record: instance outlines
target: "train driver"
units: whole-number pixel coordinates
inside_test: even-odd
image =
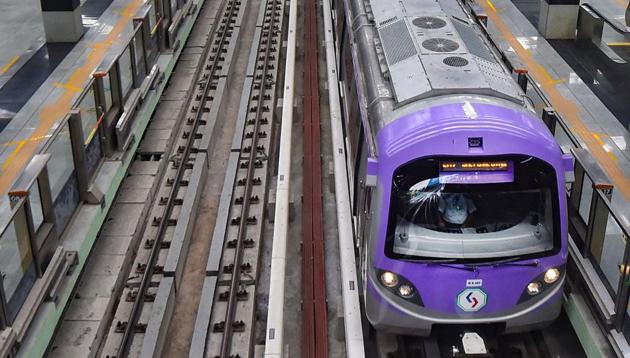
[[[468,195],[461,193],[443,193],[439,196],[438,209],[442,222],[440,226],[453,227],[467,227],[470,223],[472,215],[477,209],[472,199]]]

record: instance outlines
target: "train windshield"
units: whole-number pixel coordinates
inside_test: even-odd
[[[553,167],[541,160],[528,156],[510,156],[497,158],[455,158],[451,157],[418,159],[399,168],[394,174],[388,230],[388,255],[398,258],[427,260],[440,258],[457,259],[462,262],[487,259],[520,256],[530,257],[547,255],[559,249],[559,215],[556,176]]]

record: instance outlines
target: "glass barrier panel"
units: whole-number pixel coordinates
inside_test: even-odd
[[[156,0],[150,0],[149,2],[151,6],[148,13],[148,29],[149,33],[147,37],[144,38],[148,41],[145,44],[145,53],[147,68],[147,73],[150,72],[151,66],[155,63],[157,56],[159,53],[159,37],[157,33],[158,28],[163,15],[159,13],[156,7]]]
[[[108,72],[103,78],[103,89],[105,101],[105,111],[109,111],[113,105],[112,88],[111,80],[110,75]]]
[[[177,10],[178,4],[178,0],[169,0],[170,2],[171,13],[171,17],[175,16]]]
[[[603,238],[593,237],[590,247],[590,252],[592,257],[596,264],[595,266],[603,280],[613,296],[617,293],[619,281],[621,274],[625,268],[623,261],[626,243],[627,239],[624,236],[620,227],[613,217],[607,213],[607,217],[606,232]]]
[[[537,91],[537,88],[535,88],[531,81],[528,81],[527,87],[527,91],[526,96],[533,107],[538,117],[542,119],[543,110],[546,106],[544,101]]]
[[[87,171],[87,175],[89,179],[93,178],[101,162],[102,157],[103,157],[101,145],[101,138],[97,134],[93,139],[85,148],[85,158]]]
[[[579,204],[579,213],[582,218],[584,222],[588,224],[590,213],[590,209],[593,191],[593,184],[590,178],[585,174],[582,186],[582,190],[580,199]]]
[[[43,214],[43,210],[39,188],[39,180],[36,180],[32,186],[29,193],[29,201],[31,213],[33,224],[34,232],[37,232],[44,220]]]
[[[88,88],[88,89],[79,104],[78,108],[81,114],[81,118],[83,133],[83,140],[86,145],[90,142],[96,133],[97,129],[98,115],[96,108],[95,93],[93,85]]]
[[[118,61],[119,68],[120,74],[120,80],[121,84],[122,98],[126,98],[128,95],[133,85],[133,81],[134,77],[133,72],[132,63],[130,46],[127,46]]]
[[[155,0],[151,0],[147,2],[151,7],[149,10],[148,16],[149,22],[149,29],[152,35],[157,29],[157,19],[155,5]]]
[[[7,307],[7,314],[10,321],[14,320],[36,279],[36,273],[30,243],[24,210],[23,206],[17,213],[0,238],[0,268]]]
[[[630,342],[630,303],[627,307],[627,310],[624,319],[623,328],[623,333],[626,340]]]
[[[52,196],[55,226],[57,233],[61,235],[79,203],[79,192],[75,169],[68,123],[65,123],[63,130],[59,132],[48,150],[51,156],[47,166],[48,170]]]
[[[136,72],[140,80],[146,76],[146,66],[144,48],[144,43],[142,35],[142,30],[137,32],[132,41],[134,48],[134,55],[136,70]]]
[[[68,124],[66,122],[62,131],[59,132],[50,147],[48,151],[51,155],[51,157],[47,166],[48,167],[49,179],[51,187],[52,200],[54,201],[58,196],[65,184],[74,172],[74,163],[72,151],[71,142]]]
[[[554,135],[555,139],[556,137],[556,142],[560,145],[562,152],[566,154],[570,153],[570,149],[573,148],[573,144],[570,138],[567,134],[562,126],[558,123],[556,125],[556,129]]]

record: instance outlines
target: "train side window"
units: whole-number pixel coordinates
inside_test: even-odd
[[[36,272],[31,249],[24,207],[22,206],[18,211],[11,222],[7,225],[5,230],[0,237],[0,273],[2,276],[2,282],[6,303],[8,319],[11,323],[16,317],[36,279]]]
[[[34,232],[38,231],[44,220],[43,211],[39,187],[39,180],[36,180],[32,186],[29,193],[29,201],[33,224],[33,228]]]
[[[96,110],[95,95],[94,88],[92,84],[85,93],[83,97],[79,103],[78,108],[80,110],[83,133],[83,139],[85,144],[88,144],[90,142],[97,130],[98,114]]]
[[[134,77],[133,72],[130,46],[127,46],[118,61],[119,74],[121,93],[122,91],[122,98],[126,98],[128,96],[133,85],[133,81]]]

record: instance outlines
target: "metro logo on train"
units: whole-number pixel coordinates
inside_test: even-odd
[[[457,303],[458,307],[467,312],[473,312],[478,311],[486,305],[487,301],[487,295],[482,289],[478,288],[470,288],[462,291],[457,297]]]

